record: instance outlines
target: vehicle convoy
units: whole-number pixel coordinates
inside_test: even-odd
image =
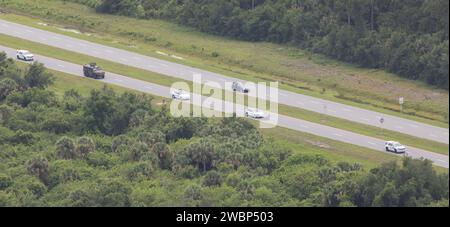
[[[263,111],[256,109],[250,108],[245,111],[245,116],[248,117],[258,119],[265,118],[265,113]]]
[[[181,100],[183,101],[190,100],[191,98],[189,93],[187,93],[180,89],[176,90],[175,90],[171,92],[171,95],[173,99]]]
[[[406,147],[398,142],[394,141],[389,141],[385,142],[385,147],[386,151],[391,152],[398,153],[396,154],[401,154],[406,153]]]
[[[84,76],[91,78],[98,79],[104,79],[105,77],[105,72],[95,63],[90,63],[83,66],[83,70]]]
[[[243,83],[237,82],[233,82],[232,87],[232,88],[234,92],[249,93],[250,91],[249,89],[244,87],[242,84]]]
[[[17,50],[17,55],[16,53],[17,59],[27,61],[33,61],[34,59],[34,55],[29,52],[30,51],[24,50]]]

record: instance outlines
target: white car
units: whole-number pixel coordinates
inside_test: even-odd
[[[406,153],[406,147],[398,142],[394,141],[388,141],[385,143],[385,147],[386,151],[391,152],[398,153],[396,154],[401,154]]]
[[[254,109],[250,108],[245,111],[246,118],[247,117],[259,119],[260,118],[265,118],[265,113],[263,111],[256,109]]]
[[[34,59],[34,55],[29,52],[30,51],[24,50],[17,50],[17,55],[16,53],[17,59],[27,61],[33,61]]]
[[[190,100],[191,98],[189,93],[187,93],[180,89],[181,90],[176,90],[172,91],[171,95],[173,99],[181,100],[183,101]]]

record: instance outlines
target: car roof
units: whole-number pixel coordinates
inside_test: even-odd
[[[30,52],[27,50],[17,50],[17,52]]]

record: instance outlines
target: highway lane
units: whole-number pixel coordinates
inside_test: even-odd
[[[158,59],[124,50],[98,44],[47,31],[2,20],[0,20],[0,33],[36,42],[103,59],[158,73],[177,78],[181,78],[187,80],[191,80],[194,73],[200,74],[209,81],[213,81],[223,85],[226,82],[239,81],[244,83],[247,82],[222,75],[195,68]],[[352,121],[381,128],[447,144],[449,144],[449,129],[434,126],[398,117],[347,105],[291,92],[280,89],[278,103],[287,105]],[[382,117],[384,120],[384,124],[379,123]],[[232,89],[228,87],[225,89]]]
[[[384,152],[384,141],[374,138],[357,134],[343,130],[306,121],[282,115],[278,115],[278,126],[327,138],[338,141],[356,145],[381,152]],[[116,85],[154,95],[163,97],[170,98],[170,88],[155,84],[131,78],[113,73],[107,72],[106,80],[100,80],[103,82]],[[47,67],[51,69],[67,73],[76,76],[83,77],[82,66],[67,62],[38,55],[35,55],[36,60],[42,63]],[[416,158],[423,158],[431,160],[435,165],[447,168],[449,167],[449,158],[448,156],[435,153],[412,147],[408,147],[408,151],[407,155]],[[15,57],[15,50],[7,47],[0,46],[0,51],[6,52],[9,57]],[[244,111],[245,107],[238,105],[236,107],[236,111],[241,113]],[[197,94],[191,94],[193,98],[199,97]],[[200,97],[204,101],[207,97]],[[225,103],[225,105],[230,105],[230,103]],[[273,115],[275,113],[267,113]]]

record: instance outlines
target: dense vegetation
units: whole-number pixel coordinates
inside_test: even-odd
[[[90,95],[84,96],[73,90],[67,91],[63,97],[57,97],[46,88],[52,84],[53,78],[40,63],[36,63],[23,70],[19,69],[11,59],[6,59],[5,54],[0,54],[0,166],[0,206],[448,206],[449,191],[448,174],[437,174],[429,161],[404,159],[402,167],[393,162],[368,171],[358,163],[333,162],[320,155],[307,155],[297,152],[274,140],[263,138],[257,129],[246,120],[233,118],[225,119],[173,118],[164,107],[156,109],[150,104],[151,98],[145,95],[132,93],[119,94],[106,87],[91,91]]]
[[[217,0],[213,1],[201,0],[71,0],[94,7],[100,12],[143,18],[161,18],[197,28],[204,32],[251,41],[267,41],[281,43],[288,43],[344,61],[372,68],[382,68],[406,78],[422,81],[448,90],[449,79],[449,2],[445,0],[344,0],[340,1],[328,0]]]

